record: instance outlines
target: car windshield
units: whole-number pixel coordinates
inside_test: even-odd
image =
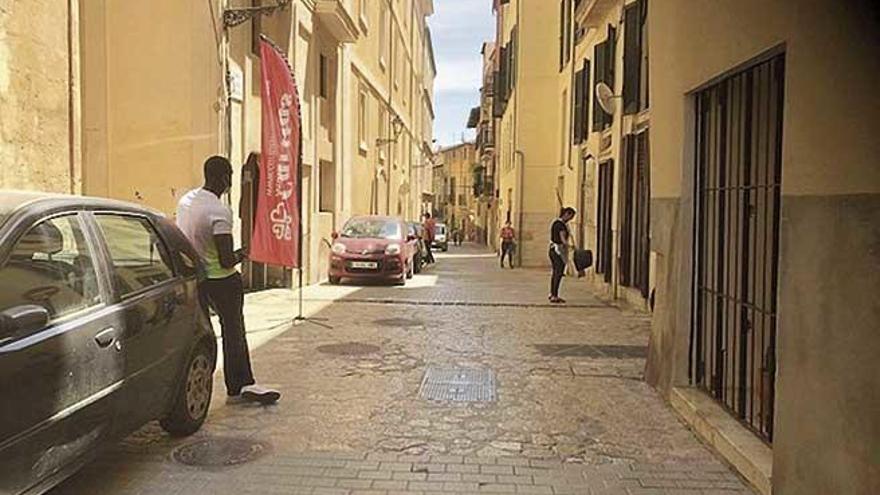
[[[440,234],[445,234],[446,232],[446,226],[444,225],[437,225],[436,228],[436,232]]]
[[[351,238],[372,238],[398,240],[403,238],[399,223],[383,219],[365,218],[353,219],[346,223],[341,234],[342,237]]]

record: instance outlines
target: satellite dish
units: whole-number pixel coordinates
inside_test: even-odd
[[[599,82],[596,87],[596,97],[600,107],[607,113],[613,115],[615,112],[615,107],[613,100],[620,97],[619,95],[614,95],[612,90],[605,82]]]

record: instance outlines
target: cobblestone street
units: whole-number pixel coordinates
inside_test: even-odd
[[[193,438],[171,439],[152,423],[108,451],[51,493],[55,495],[90,494],[391,494],[395,493],[682,494],[752,493],[736,476],[702,445],[642,378],[649,328],[648,315],[621,310],[590,295],[585,282],[568,277],[562,285],[567,307],[554,307],[547,303],[547,273],[523,270],[499,270],[496,256],[466,245],[437,256],[439,262],[402,287],[317,286],[305,291],[308,312],[318,320],[294,326],[276,324],[293,303],[280,297],[247,310],[255,373],[260,383],[277,387],[284,393],[281,403],[271,407],[226,404],[221,372],[215,377],[214,400],[206,425]],[[485,381],[472,397],[467,383],[445,384],[436,389],[476,401],[423,398],[431,389],[423,381],[427,372],[461,378],[476,371]],[[218,464],[206,466],[185,465],[201,444]],[[276,323],[263,329],[252,321],[274,317]]]

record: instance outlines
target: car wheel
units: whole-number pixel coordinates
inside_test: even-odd
[[[329,275],[328,280],[331,285],[336,285],[340,284],[341,280],[341,278],[339,277],[330,276]]]
[[[180,384],[171,410],[167,416],[159,421],[164,430],[173,436],[188,436],[199,430],[207,416],[212,394],[213,382],[213,370],[211,354],[205,346],[199,345],[187,364],[184,382]]]
[[[448,252],[448,245],[445,245],[441,248],[442,252]]]

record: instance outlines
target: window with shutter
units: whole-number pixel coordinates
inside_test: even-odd
[[[517,70],[517,61],[516,57],[518,40],[518,27],[515,25],[512,31],[510,43],[509,44],[508,55],[510,59],[509,67],[510,89],[515,88],[516,84],[515,78]]]
[[[592,90],[594,94],[599,83],[606,82],[607,73],[605,61],[607,52],[606,45],[607,41],[594,46],[594,55],[595,69],[594,84]],[[593,98],[592,131],[600,131],[604,129],[604,117],[605,113],[602,109],[598,102],[598,98]]]
[[[560,20],[559,43],[559,68],[561,72],[565,64],[565,26],[566,22],[565,15],[565,0],[560,0]]]
[[[584,139],[582,122],[583,120],[583,96],[584,90],[583,81],[583,70],[576,72],[575,79],[574,106],[572,122],[572,140],[573,144],[580,144]]]
[[[585,59],[583,63],[582,76],[582,80],[581,84],[583,89],[582,98],[582,114],[578,124],[581,125],[583,141],[588,138],[590,118],[590,103],[592,88],[590,81],[591,79],[591,64],[589,60]]]
[[[635,2],[626,7],[624,14],[624,67],[623,90],[623,106],[625,114],[632,114],[638,112],[641,76],[640,71],[641,67],[641,2]]]
[[[641,47],[640,60],[640,81],[639,104],[639,109],[642,110],[649,108],[649,81],[648,76],[649,58],[648,54],[649,48],[648,25],[648,4],[647,0],[638,0],[641,7],[641,23],[640,28],[641,36],[640,43]]]

